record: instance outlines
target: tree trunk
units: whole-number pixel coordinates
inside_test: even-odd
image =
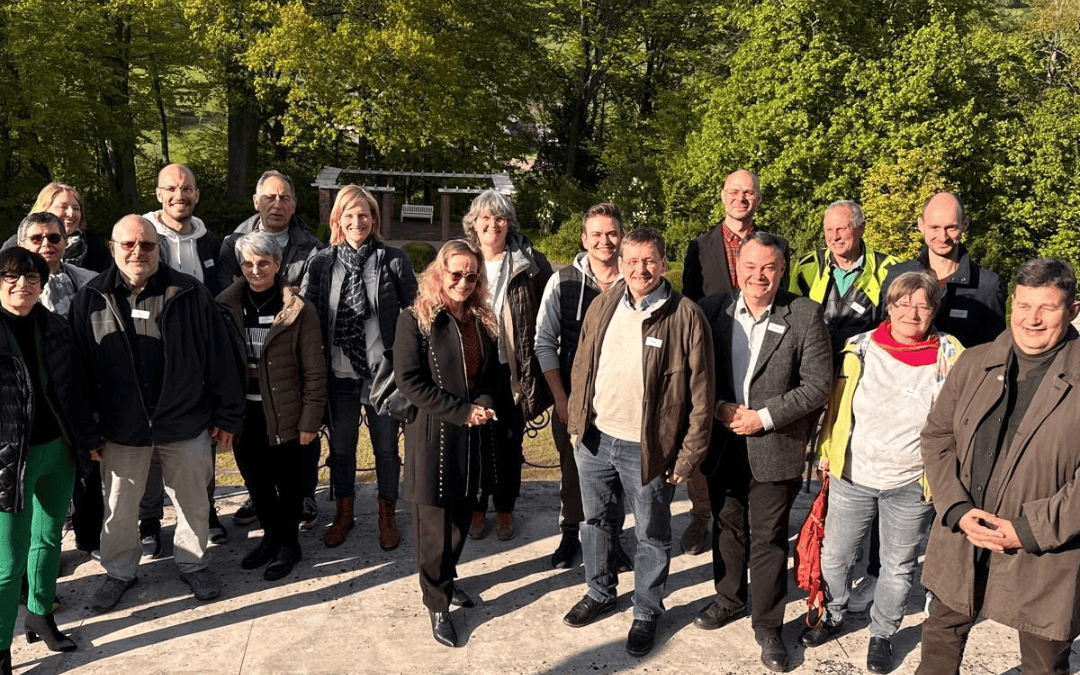
[[[239,64],[230,59],[226,66],[227,130],[227,166],[226,201],[240,204],[254,192],[256,155],[259,124],[259,110],[255,92],[250,80],[251,74]]]
[[[137,133],[130,106],[130,62],[131,26],[121,18],[113,17],[115,52],[104,59],[112,74],[113,85],[102,89],[102,99],[107,109],[114,115],[110,129],[106,130],[102,145],[105,156],[105,168],[114,197],[122,210],[136,211],[138,204],[135,159]]]

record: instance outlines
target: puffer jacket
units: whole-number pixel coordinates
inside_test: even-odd
[[[30,377],[39,375],[30,372],[25,362],[12,345],[12,337],[0,320],[0,512],[20,513],[26,505],[23,482],[29,447],[29,441],[35,406],[47,405],[58,421],[63,439],[72,454],[73,461],[77,461],[77,448],[89,453],[90,446],[82,443],[81,439],[90,438],[93,424],[87,404],[87,395],[78,371],[72,367],[72,341],[70,328],[64,320],[38,304],[30,312],[37,324],[38,348],[45,379],[44,391],[46,402],[34,401]]]
[[[542,293],[552,272],[550,264],[542,253],[534,249],[530,241],[518,231],[508,235],[505,254],[510,256],[510,274],[502,309],[499,319],[510,368],[514,404],[520,406],[526,420],[531,420],[552,404],[552,400],[545,383],[540,365],[535,354],[535,339],[537,319]]]
[[[299,438],[299,431],[317,432],[321,424],[325,399],[326,366],[318,316],[313,305],[298,295],[282,276],[277,275],[276,284],[283,297],[283,307],[274,318],[274,322],[265,339],[258,366],[263,411],[267,421],[267,435],[272,445],[279,445]],[[225,313],[240,356],[242,365],[247,364],[246,343],[244,339],[243,294],[249,283],[245,280],[235,283],[220,294],[216,300]],[[243,375],[246,381],[246,367]]]
[[[667,301],[643,322],[642,339],[647,346],[643,354],[643,372],[645,395],[642,403],[641,458],[642,486],[660,475],[676,474],[685,477],[704,459],[709,448],[716,398],[716,371],[712,334],[705,315],[700,306],[671,289]],[[571,435],[581,438],[595,419],[593,401],[600,354],[605,334],[614,314],[626,291],[626,283],[620,279],[591,304],[581,328],[578,354],[573,366],[568,429]]]

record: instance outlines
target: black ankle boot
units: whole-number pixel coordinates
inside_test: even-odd
[[[12,675],[12,663],[10,649],[11,648],[0,650],[0,675]]]
[[[50,651],[65,652],[77,650],[77,645],[70,638],[59,631],[52,613],[44,615],[39,615],[28,611],[25,620],[25,634],[28,644],[43,640]]]

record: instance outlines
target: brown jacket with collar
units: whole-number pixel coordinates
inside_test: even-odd
[[[1080,442],[1080,341],[1074,328],[1068,328],[1067,343],[1052,362],[1009,447],[1001,448],[985,499],[985,510],[1010,521],[1024,515],[1038,550],[990,554],[988,581],[982,611],[989,619],[1047,639],[1072,641],[1080,632]],[[976,432],[996,402],[1005,394],[1005,374],[1015,346],[1010,330],[991,343],[966,350],[956,362],[928,418],[921,436],[923,458],[936,509],[921,580],[948,608],[970,615],[974,613],[974,573],[976,550],[961,530],[947,526],[943,518],[953,506],[972,501],[969,493]]]
[[[318,314],[312,304],[298,295],[279,274],[276,283],[283,296],[283,308],[279,311],[265,340],[258,367],[263,409],[267,422],[267,433],[271,444],[276,445],[298,439],[300,431],[317,432],[321,426],[325,396],[326,366]],[[242,278],[223,291],[216,299],[228,318],[242,361],[242,366],[246,368],[247,359],[246,342],[242,337],[244,329],[243,308],[243,294],[248,282]]]
[[[666,302],[644,321],[642,328],[645,394],[642,404],[641,455],[642,486],[661,475],[677,474],[686,477],[703,459],[708,448],[715,404],[715,369],[712,336],[704,315],[697,305],[672,289]],[[580,438],[587,431],[595,416],[593,405],[597,370],[605,333],[618,305],[626,291],[626,283],[620,280],[592,302],[583,321],[571,378],[571,397],[569,403],[569,433]]]

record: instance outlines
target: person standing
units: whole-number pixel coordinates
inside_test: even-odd
[[[694,625],[709,631],[745,614],[748,597],[747,571],[753,580],[752,626],[761,650],[761,662],[770,670],[783,673],[788,667],[788,654],[781,637],[787,581],[789,511],[800,486],[807,445],[821,407],[825,404],[832,384],[832,356],[820,304],[782,290],[785,265],[783,241],[773,235],[759,231],[750,234],[740,246],[737,261],[740,291],[707,297],[701,304],[711,324],[717,350],[718,378],[717,424],[701,472],[707,476],[714,521],[712,536],[715,599],[698,614]]]
[[[428,609],[433,635],[440,644],[457,647],[458,635],[448,612],[451,606],[472,607],[473,601],[456,583],[457,569],[480,486],[481,448],[492,444],[491,423],[494,418],[494,394],[498,386],[497,319],[484,298],[487,292],[481,254],[466,241],[452,240],[446,243],[424,273],[414,305],[399,315],[394,350],[395,380],[400,391],[418,408],[415,421],[406,426],[405,499],[412,503],[415,538],[414,548],[424,606]]]
[[[1010,328],[991,343],[968,349],[955,364],[921,434],[922,453],[935,510],[921,581],[934,595],[922,632],[921,662],[916,675],[959,674],[968,635],[979,615],[1018,630],[1021,667],[1025,675],[1068,674],[1071,644],[1080,633],[1080,450],[1076,440],[1080,435],[1080,337],[1070,323],[1078,314],[1075,273],[1066,262],[1049,257],[1027,261],[1015,275]]]
[[[634,562],[633,621],[627,636],[626,649],[633,656],[643,657],[653,649],[659,618],[664,611],[664,591],[670,565],[671,527],[670,504],[677,484],[683,482],[707,451],[715,401],[715,370],[712,337],[701,308],[674,290],[663,276],[667,264],[663,237],[652,228],[639,228],[626,233],[620,250],[620,269],[623,278],[591,305],[583,323],[572,373],[569,431],[574,442],[583,504],[582,545],[588,593],[564,616],[564,623],[578,629],[616,608],[615,546],[624,515],[624,498],[634,514],[637,543]]]

